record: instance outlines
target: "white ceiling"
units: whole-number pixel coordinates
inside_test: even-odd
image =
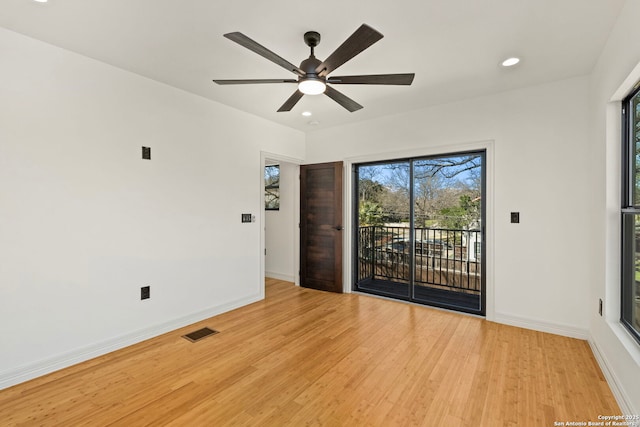
[[[305,132],[352,122],[589,73],[604,45],[624,0],[327,0],[322,2],[239,0],[50,0],[45,5],[29,0],[0,0],[0,26],[107,63]],[[315,55],[323,60],[364,22],[384,34],[383,39],[338,69],[336,75],[399,73],[415,72],[416,76],[412,86],[379,86],[341,85],[338,89],[365,107],[351,114],[326,96],[305,96],[290,113],[275,112],[296,88],[292,84],[220,86],[212,83],[211,79],[296,78],[293,74],[223,37],[224,33],[238,30],[296,65],[310,55],[302,36],[308,30],[318,31],[323,37]],[[500,67],[499,62],[511,55],[521,56],[522,63],[510,69]],[[300,115],[305,109],[314,113],[311,118]]]

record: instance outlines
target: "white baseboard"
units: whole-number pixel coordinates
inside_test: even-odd
[[[510,315],[498,313],[495,313],[493,321],[504,324],[553,334],[579,339],[588,340],[590,335],[589,335],[588,330],[566,325],[552,323]]]
[[[116,338],[107,340],[96,344],[73,350],[69,352],[6,371],[0,372],[0,390],[53,372],[76,364],[117,350],[206,319],[258,301],[263,298],[259,295],[255,295],[217,306],[147,328],[129,333]]]
[[[272,272],[265,272],[265,276],[270,278],[291,282],[295,282],[295,280],[294,276]]]
[[[616,400],[623,414],[631,415],[638,414],[634,410],[624,390],[620,385],[621,384],[614,372],[610,367],[605,355],[599,348],[593,337],[589,337],[588,341],[594,355]]]

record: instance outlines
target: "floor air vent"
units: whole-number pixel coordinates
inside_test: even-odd
[[[182,336],[184,338],[192,342],[196,342],[202,339],[207,337],[218,333],[219,332],[206,327],[190,333]]]

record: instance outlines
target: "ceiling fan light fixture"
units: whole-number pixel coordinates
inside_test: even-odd
[[[298,88],[303,94],[308,95],[318,95],[324,93],[326,88],[326,84],[322,81],[318,79],[314,79],[308,78],[309,79],[301,80],[298,85]]]

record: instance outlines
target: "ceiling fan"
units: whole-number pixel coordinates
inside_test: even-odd
[[[304,33],[304,40],[311,50],[310,57],[302,61],[299,67],[289,62],[240,32],[224,33],[225,37],[258,54],[297,75],[297,79],[257,79],[235,80],[212,80],[219,85],[243,84],[278,83],[296,83],[298,87],[291,97],[279,108],[278,112],[290,111],[304,95],[316,95],[324,93],[350,112],[356,111],[364,107],[329,85],[344,84],[399,85],[410,85],[414,78],[414,73],[343,76],[328,76],[336,69],[381,39],[383,35],[364,23],[323,62],[314,56],[314,48],[320,43],[320,33],[313,31]]]

